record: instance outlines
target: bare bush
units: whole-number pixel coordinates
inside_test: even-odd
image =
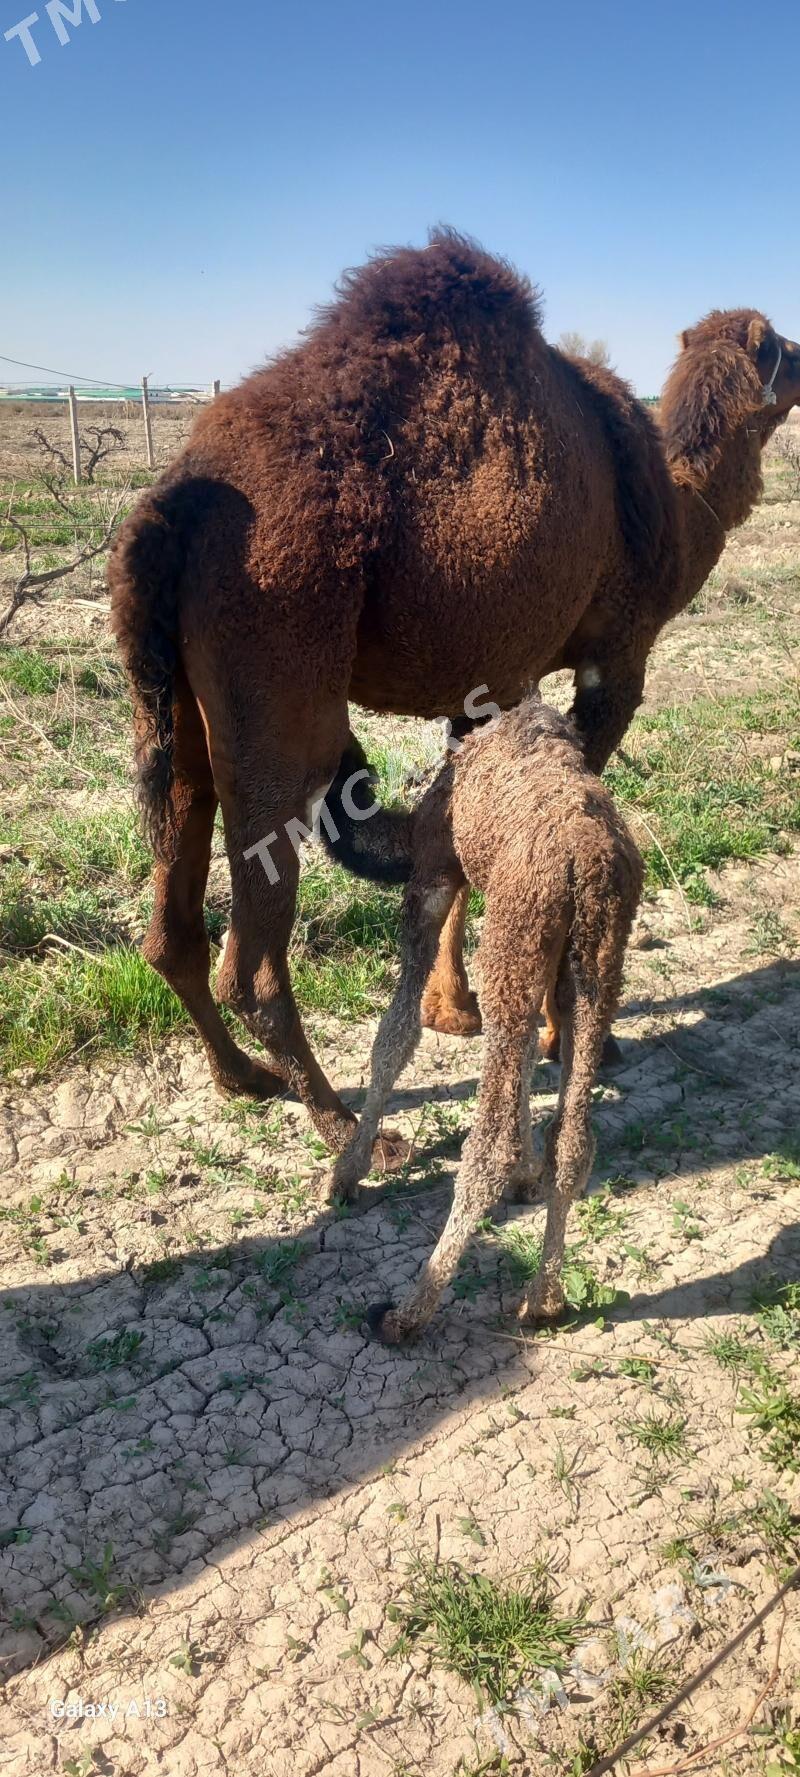
[[[775,452],[789,470],[790,498],[800,498],[800,435],[796,427],[791,430],[785,429],[778,432],[774,439]]]
[[[95,472],[101,461],[124,447],[126,442],[123,434],[116,426],[89,426],[79,438],[82,479],[88,484],[94,484]],[[41,428],[37,426],[32,435],[42,454],[54,465],[59,465],[62,472],[71,477],[73,473],[73,464],[60,448],[49,440]]]
[[[568,356],[584,359],[599,367],[608,368],[610,364],[610,354],[607,342],[601,339],[589,341],[579,331],[567,330],[560,335],[557,343],[558,349]]]
[[[0,638],[5,634],[21,608],[28,603],[40,604],[44,593],[52,586],[105,554],[109,549],[131,499],[131,483],[112,490],[103,490],[87,515],[85,498],[81,501],[69,495],[55,478],[43,478],[43,485],[53,503],[53,509],[68,515],[72,525],[73,535],[68,559],[57,566],[37,569],[33,561],[37,547],[31,535],[31,526],[13,512],[14,492],[10,494],[7,513],[0,521],[0,546],[4,540],[4,526],[18,538],[18,545],[11,555],[22,552],[22,572],[3,582],[9,593],[8,603],[0,618]]]

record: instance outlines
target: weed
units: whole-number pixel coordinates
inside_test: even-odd
[[[608,1183],[602,1190],[578,1202],[575,1211],[582,1233],[587,1240],[599,1240],[613,1233],[617,1233],[625,1226],[627,1219],[625,1212],[613,1207],[611,1187]]]
[[[200,1662],[200,1650],[198,1644],[184,1639],[169,1660],[169,1665],[190,1677],[195,1677],[199,1674]]]
[[[568,1455],[559,1441],[557,1441],[553,1469],[554,1478],[570,1507],[574,1507],[577,1490],[577,1481],[582,1452],[578,1451]]]
[[[355,1332],[359,1329],[364,1319],[365,1311],[363,1303],[347,1303],[339,1300],[334,1313],[334,1324],[338,1330]]]
[[[693,1216],[690,1206],[678,1198],[672,1205],[672,1232],[687,1241],[695,1241],[702,1238],[702,1230]]]
[[[577,1619],[557,1617],[542,1570],[534,1569],[518,1583],[501,1582],[484,1575],[469,1573],[454,1563],[441,1563],[418,1556],[409,1573],[405,1598],[389,1609],[389,1619],[398,1624],[405,1644],[423,1643],[444,1666],[471,1684],[481,1707],[486,1698],[495,1706],[510,1703],[521,1685],[541,1670],[563,1671],[581,1628]]]
[[[353,1643],[338,1656],[342,1662],[352,1661],[362,1670],[370,1670],[372,1663],[363,1652],[365,1644],[369,1638],[369,1632],[362,1628],[357,1631]]]
[[[612,1743],[627,1736],[638,1723],[643,1713],[650,1710],[669,1696],[674,1682],[668,1668],[652,1652],[637,1649],[631,1654],[624,1672],[609,1685],[607,1700],[613,1715],[611,1735]]]
[[[744,1373],[757,1376],[763,1365],[763,1358],[757,1349],[747,1342],[737,1333],[722,1333],[714,1335],[708,1333],[704,1340],[704,1347],[707,1353],[724,1369],[737,1376]]]
[[[766,1547],[770,1554],[786,1561],[796,1561],[800,1555],[800,1516],[793,1511],[789,1504],[767,1489],[747,1512],[747,1519],[752,1529],[763,1538]]]
[[[772,1153],[764,1158],[763,1171],[767,1177],[790,1181],[800,1179],[800,1142],[788,1138]]]
[[[752,1304],[764,1333],[778,1348],[789,1349],[800,1347],[800,1281],[783,1282],[776,1280],[769,1285],[761,1286],[753,1293]]]
[[[652,1411],[641,1419],[622,1421],[622,1429],[632,1440],[646,1451],[655,1463],[664,1458],[685,1458],[688,1454],[686,1435],[686,1420],[661,1417]]]
[[[67,1569],[71,1578],[85,1590],[91,1593],[104,1611],[109,1611],[115,1608],[127,1594],[129,1589],[124,1583],[113,1583],[111,1577],[114,1565],[114,1555],[112,1542],[106,1542],[100,1562],[86,1558],[80,1567]]]
[[[457,1526],[462,1535],[470,1539],[480,1547],[486,1547],[486,1537],[473,1515],[461,1517],[456,1520]]]
[[[91,1369],[97,1373],[128,1365],[136,1360],[144,1339],[144,1333],[131,1329],[121,1329],[118,1333],[111,1335],[104,1335],[87,1344],[86,1355]]]
[[[621,1375],[647,1386],[652,1385],[656,1375],[656,1366],[648,1360],[641,1358],[621,1359],[617,1366]]]
[[[577,1312],[582,1313],[623,1302],[628,1299],[625,1292],[617,1290],[614,1285],[601,1283],[592,1269],[583,1258],[581,1247],[567,1247],[561,1277],[567,1303]],[[526,1285],[535,1278],[541,1263],[542,1241],[518,1223],[511,1223],[497,1232],[497,1238],[516,1285]]]
[[[93,1751],[85,1749],[78,1755],[65,1761],[63,1768],[66,1777],[89,1777],[97,1768]]]
[[[763,1433],[764,1439],[763,1455],[780,1471],[796,1472],[800,1470],[800,1398],[791,1394],[785,1383],[765,1364],[753,1386],[743,1387],[737,1411],[749,1417],[749,1434]]]

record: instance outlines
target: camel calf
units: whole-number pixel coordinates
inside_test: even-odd
[[[406,825],[412,871],[404,903],[401,980],[374,1042],[370,1088],[357,1132],[329,1175],[330,1195],[351,1201],[371,1164],[372,1148],[388,1095],[419,1041],[421,998],[444,922],[465,880],[484,891],[486,912],[479,954],[485,1045],[475,1124],[464,1146],[450,1216],[437,1246],[401,1305],[379,1304],[369,1310],[370,1325],[390,1344],[415,1335],[428,1323],[476,1225],[505,1191],[519,1201],[531,1201],[542,1178],[548,1205],[542,1265],[519,1314],[522,1321],[554,1316],[564,1307],[561,1272],[568,1207],[586,1186],[592,1165],[591,1089],[620,992],[624,953],[642,886],[642,859],[604,786],[587,768],[571,721],[531,697],[491,728],[476,731],[442,769]],[[546,1133],[543,1166],[534,1159],[529,1104],[530,1075],[540,1011],[545,1005],[550,1045],[560,1028],[562,1071],[557,1111]]]

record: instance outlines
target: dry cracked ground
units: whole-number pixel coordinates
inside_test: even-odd
[[[476,1089],[481,1043],[426,1036],[390,1104],[391,1122],[413,1138],[413,1161],[395,1180],[373,1182],[357,1212],[336,1218],[317,1198],[325,1161],[297,1104],[225,1104],[214,1095],[192,1034],[144,1035],[116,1052],[102,1046],[11,1073],[2,1096],[0,1259],[0,1518],[5,1663],[0,1771],[301,1777],[451,1777],[496,1772],[577,1777],[621,1741],[759,1610],[800,1557],[800,1071],[800,851],[789,823],[745,858],[653,878],[635,932],[617,1030],[623,1059],[596,1087],[597,1163],[588,1199],[573,1215],[567,1284],[574,1309],[554,1331],[521,1337],[513,1315],[541,1233],[544,1209],[503,1210],[481,1230],[427,1335],[408,1351],[385,1350],[364,1332],[364,1304],[398,1294],[439,1234]],[[795,688],[800,614],[797,513],[778,491],[731,547],[703,601],[662,639],[653,661],[648,710]],[[795,1592],[620,1769],[671,1771],[714,1739],[726,1742],[687,1767],[708,1772],[789,1773],[800,1758],[800,1606]],[[341,1019],[320,1008],[309,1017],[327,1071],[357,1106],[377,1016]],[[74,650],[102,645],[105,615],[52,608],[19,619],[18,648],[70,633]],[[796,727],[745,723],[736,747],[783,782],[797,770]],[[25,787],[42,743],[31,730],[4,758],[16,816],[34,821]],[[553,1106],[558,1070],[540,1062],[531,1098],[538,1125]],[[89,791],[64,781],[65,806],[76,812]],[[45,713],[28,719],[54,748]],[[618,770],[632,772],[648,729]]]

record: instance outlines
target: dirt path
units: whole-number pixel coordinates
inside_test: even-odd
[[[0,1447],[9,1452],[3,1516],[18,1532],[2,1555],[8,1616],[4,1772],[258,1773],[258,1777],[362,1777],[471,1770],[497,1750],[524,1772],[568,1771],[567,1752],[609,1708],[626,1633],[662,1648],[667,1672],[693,1670],[769,1594],[776,1571],[757,1502],[769,1489],[797,1505],[797,1476],[778,1472],[736,1405],[736,1382],[705,1349],[708,1335],[740,1328],[754,1338],[753,1289],[800,1273],[799,1082],[800,966],[753,951],[752,908],[774,908],[797,935],[798,858],[728,872],[719,881],[724,904],[692,932],[679,896],[665,891],[641,918],[619,1026],[625,1061],[598,1089],[598,1181],[617,1180],[583,1252],[597,1277],[632,1297],[547,1338],[520,1340],[514,1326],[515,1285],[498,1232],[483,1235],[422,1344],[390,1353],[363,1337],[357,1310],[411,1277],[446,1214],[453,1150],[477,1076],[479,1045],[427,1037],[392,1106],[392,1122],[417,1133],[418,1165],[390,1197],[338,1222],[319,1212],[313,1193],[322,1168],[299,1108],[230,1117],[187,1039],[153,1060],[74,1070],[59,1084],[7,1097],[1,1158],[18,1218],[5,1223]],[[587,1610],[585,1665],[599,1678],[594,1700],[583,1667],[565,1681],[567,1704],[546,1711],[532,1688],[515,1716],[479,1715],[471,1690],[420,1649],[390,1656],[397,1632],[386,1611],[402,1594],[411,1557],[435,1553],[476,1570],[512,1576],[543,1552],[551,1564],[558,1611]],[[721,1673],[652,1752],[654,1763],[736,1723],[769,1671],[777,1620]],[[717,1582],[694,1583],[663,1551],[715,1505],[738,1523],[696,1545]],[[371,1029],[328,1027],[323,1045],[335,1079],[355,1091],[365,1076]],[[652,1415],[686,1423],[676,1454],[655,1465],[627,1427]],[[800,1668],[800,1615],[793,1605],[784,1634],[782,1697]],[[119,1705],[116,1720],[54,1718],[50,1700]],[[542,1063],[533,1084],[536,1115],[553,1103],[554,1069]],[[631,1356],[653,1365],[649,1384],[619,1368]],[[522,1229],[541,1228],[539,1208],[511,1217]],[[761,1770],[753,1748],[735,1770]]]

